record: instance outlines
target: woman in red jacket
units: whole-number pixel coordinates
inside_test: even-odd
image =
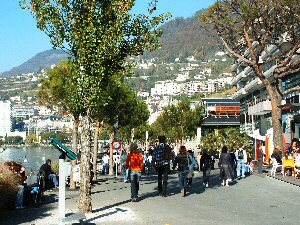
[[[126,161],[126,169],[130,168],[131,174],[130,173],[131,183],[131,196],[132,202],[137,202],[139,201],[138,197],[139,185],[139,181],[141,176],[141,172],[144,170],[144,166],[142,154],[139,153],[137,149],[137,145],[136,143],[132,143],[130,146],[130,153]]]

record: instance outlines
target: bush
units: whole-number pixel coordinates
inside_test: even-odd
[[[19,185],[17,176],[11,172],[9,171],[5,171],[5,170],[1,173],[0,174],[0,209],[14,209],[16,201],[16,198],[18,190],[18,185]]]

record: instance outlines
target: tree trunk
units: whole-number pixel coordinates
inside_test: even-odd
[[[98,148],[98,144],[99,128],[99,121],[97,121],[96,124],[94,135],[94,146],[93,163],[93,174],[94,172],[93,180],[96,180],[97,178],[97,160]]]
[[[81,140],[82,146],[81,155],[80,176],[81,180],[80,185],[80,194],[78,208],[80,213],[87,213],[92,211],[91,196],[91,185],[90,181],[91,176],[90,169],[90,162],[91,144],[90,142],[91,134],[90,130],[91,126],[91,117],[90,112],[88,109],[86,113],[82,115],[82,131]]]
[[[279,148],[283,151],[284,147],[283,141],[282,122],[282,112],[280,108],[278,107],[281,105],[282,97],[280,93],[279,94],[279,89],[275,87],[276,84],[272,85],[267,85],[266,88],[268,92],[269,96],[271,100],[272,112],[272,119],[273,133],[273,137],[274,147],[278,147]]]
[[[113,175],[114,174],[113,161],[113,150],[111,142],[112,143],[114,139],[114,133],[112,133],[110,137],[110,152],[109,167],[109,175]]]
[[[73,118],[73,123],[72,140],[72,150],[77,153],[77,145],[78,133],[79,119],[79,115],[75,115],[74,113]],[[76,185],[74,180],[73,177],[74,169],[76,164],[76,160],[71,160],[71,166],[70,183],[70,189],[72,190],[76,189]]]

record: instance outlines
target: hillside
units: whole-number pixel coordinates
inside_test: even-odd
[[[179,57],[184,58],[189,56],[193,56],[198,59],[208,59],[217,51],[220,40],[211,36],[207,31],[200,27],[199,15],[205,11],[199,10],[193,17],[187,18],[177,18],[169,22],[162,26],[163,34],[161,38],[161,44],[162,46],[159,50],[145,54],[145,58],[149,58],[156,57],[162,61],[167,62],[174,62],[175,58]]]
[[[50,50],[44,51],[37,54],[33,57],[19,66],[12,68],[10,71],[4,72],[0,75],[2,77],[6,77],[23,74],[34,72],[38,72],[42,69],[50,68],[51,65],[55,64],[59,64],[62,60],[67,58],[68,56],[66,53],[61,50],[58,50],[52,49]]]

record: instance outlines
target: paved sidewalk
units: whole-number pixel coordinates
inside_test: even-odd
[[[213,170],[211,177],[210,187],[205,189],[202,185],[202,173],[196,173],[194,179],[192,186],[188,192],[188,196],[184,198],[180,196],[177,174],[172,174],[169,180],[168,197],[164,198],[158,196],[157,187],[156,176],[143,176],[140,188],[141,202],[135,203],[130,201],[130,183],[123,183],[121,179],[116,180],[112,178],[99,180],[99,182],[92,187],[92,198],[93,212],[86,215],[85,224],[103,224],[114,225],[131,224],[135,225],[146,224],[162,225],[169,224],[174,225],[197,224],[212,224],[221,225],[243,224],[247,225],[276,224],[286,224],[293,225],[299,224],[300,218],[299,210],[300,206],[300,201],[299,188],[295,186],[272,179],[266,179],[265,176],[252,175],[245,179],[233,182],[230,187],[220,187],[219,170]],[[57,192],[47,192],[48,197],[46,202],[39,208],[29,207],[25,209],[2,212],[0,212],[0,225],[30,225],[59,224],[58,219],[58,205]],[[77,212],[77,206],[79,191],[66,191],[66,208],[67,218]]]

